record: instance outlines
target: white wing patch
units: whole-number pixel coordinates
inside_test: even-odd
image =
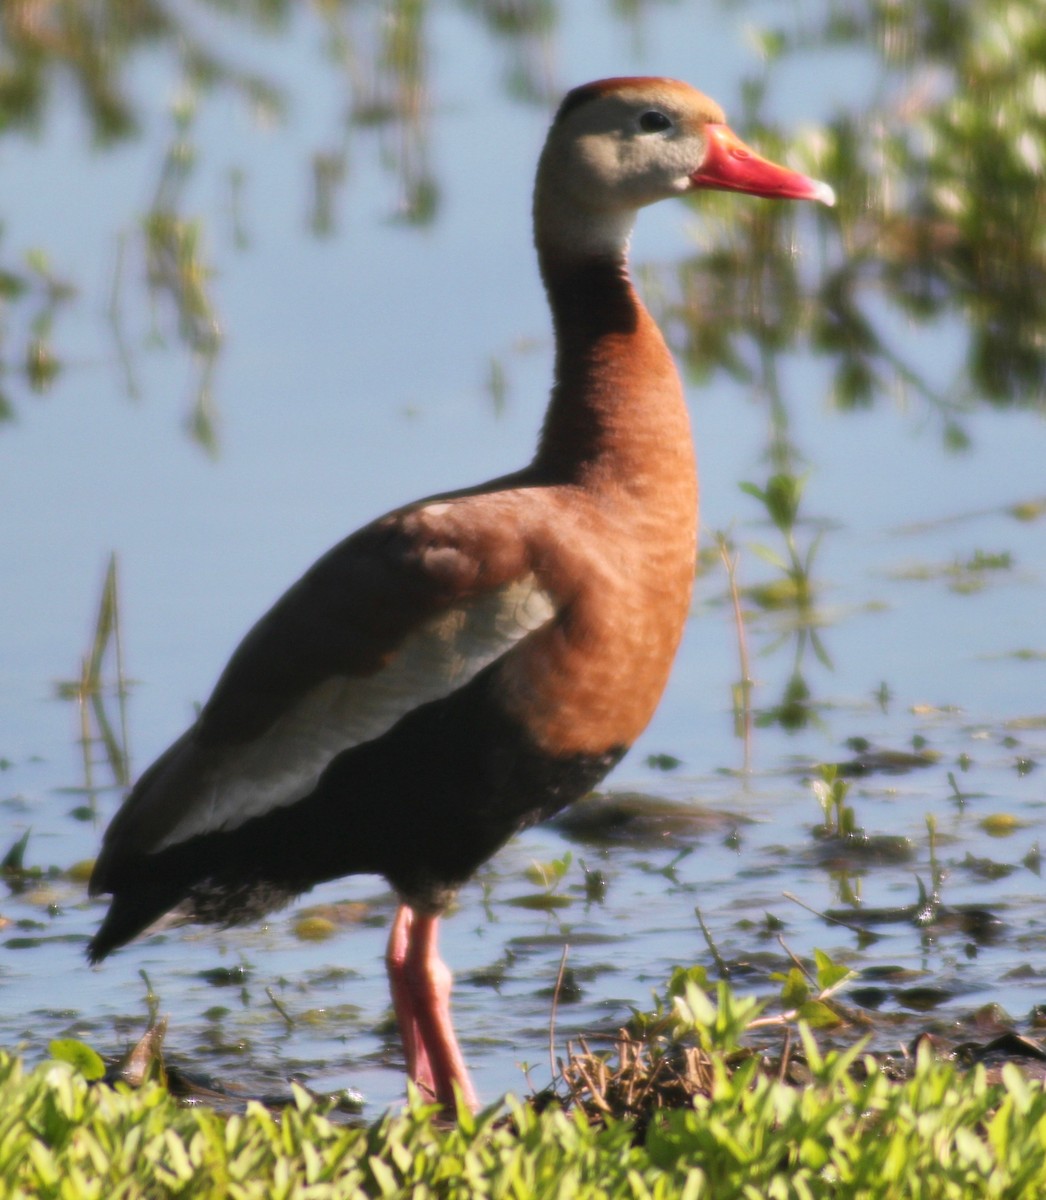
[[[531,575],[430,620],[409,636],[380,672],[367,677],[332,677],[306,694],[261,737],[248,744],[234,747],[203,768],[196,751],[189,762],[172,764],[174,777],[185,767],[193,777],[192,798],[183,797],[186,813],[152,849],[160,850],[206,832],[230,830],[270,810],[294,803],[312,791],[323,771],[338,754],[381,736],[415,707],[451,694],[556,614],[552,598]],[[175,777],[164,780],[165,790],[179,785]]]

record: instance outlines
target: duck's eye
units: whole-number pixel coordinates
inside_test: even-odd
[[[650,133],[663,131],[671,127],[672,122],[664,113],[658,110],[650,110],[642,114],[639,118],[640,129],[644,132]]]

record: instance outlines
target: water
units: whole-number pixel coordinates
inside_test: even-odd
[[[76,707],[54,699],[54,683],[78,675],[109,551],[118,551],[133,768],[140,770],[184,728],[244,630],[315,557],[352,528],[402,500],[515,468],[530,454],[544,405],[552,344],[529,241],[529,191],[548,110],[511,101],[499,82],[510,53],[449,7],[433,15],[428,163],[440,182],[438,219],[420,229],[390,220],[403,187],[381,163],[376,132],[353,133],[335,237],[308,234],[310,156],[347,140],[340,121],[344,85],[319,56],[319,28],[300,13],[279,36],[245,38],[242,60],[283,80],[292,100],[284,129],[259,128],[242,102],[204,103],[190,135],[200,159],[182,198],[186,215],[204,214],[213,299],[226,338],[212,382],[221,455],[213,462],[180,428],[196,399],[202,364],[183,348],[170,307],[144,290],[140,222],[171,134],[172,50],[158,45],[135,58],[129,78],[144,135],[109,152],[91,148],[70,89],[56,90],[42,137],[7,136],[0,149],[8,189],[0,249],[10,264],[37,245],[84,293],[54,324],[66,365],[45,397],[9,381],[19,421],[0,432],[0,685],[0,851],[31,829],[26,862],[63,871],[92,855],[119,790],[100,788],[96,823],[69,816],[84,800]],[[916,400],[849,414],[830,408],[823,364],[797,355],[786,362],[791,435],[808,462],[801,542],[826,528],[813,568],[830,670],[807,648],[800,663],[817,718],[791,734],[774,723],[755,730],[748,774],[729,705],[738,651],[721,568],[703,574],[683,650],[657,719],[608,783],[613,790],[646,792],[707,816],[688,829],[594,845],[543,827],[515,841],[469,886],[444,930],[444,952],[457,973],[456,1020],[483,1096],[547,1080],[551,994],[565,945],[581,998],[557,1009],[556,1043],[625,1020],[677,963],[712,962],[694,906],[740,981],[768,994],[767,967],[785,961],[765,914],[781,920],[787,947],[804,958],[817,946],[867,972],[893,965],[949,995],[933,1018],[911,1016],[895,990],[880,1011],[879,1040],[902,1040],[932,1019],[961,1026],[981,1004],[999,1002],[1023,1027],[1042,997],[1043,891],[1034,856],[1044,827],[1043,583],[1046,559],[1041,520],[1016,520],[1007,508],[1043,496],[1044,423],[1032,412],[972,411],[965,421],[974,449],[958,456],[941,450],[938,421]],[[96,971],[82,965],[81,946],[102,915],[80,884],[57,872],[4,899],[0,937],[0,1042],[39,1058],[51,1037],[73,1033],[114,1054],[145,1028],[144,969],[171,1019],[168,1048],[175,1060],[253,1090],[274,1090],[298,1072],[314,1087],[360,1087],[373,1114],[403,1094],[396,1040],[381,1026],[387,1003],[382,958],[391,898],[374,878],[328,884],[264,925],[235,931],[177,930],[126,949]],[[634,69],[689,77],[737,111],[737,77],[753,63],[731,15],[698,20],[669,5],[643,20],[640,39],[594,4],[576,6],[535,60],[563,83]],[[728,530],[739,548],[741,585],[776,578],[754,547],[781,543],[737,482],[765,479],[766,414],[737,383],[718,375],[688,391],[697,428],[705,535]],[[852,758],[852,737],[898,751],[921,739],[939,758],[924,769],[855,779],[849,799],[866,831],[912,839],[906,863],[829,862],[810,832],[821,816],[807,779],[816,763]],[[997,934],[883,923],[872,946],[811,914],[840,906],[844,889],[859,887],[865,906],[912,905],[931,873],[927,815],[936,819],[944,903],[980,907],[1003,923]],[[796,668],[787,615],[751,613],[749,631],[757,709],[773,708]],[[636,262],[670,265],[691,250],[697,218],[681,205],[643,214],[635,243]],[[859,74],[842,55],[823,60],[805,92],[780,89],[784,123],[819,118]],[[574,859],[558,889],[571,904],[546,912],[509,903],[539,891],[525,870],[571,851]],[[306,907],[358,901],[329,941],[300,942],[294,922]],[[138,399],[130,398],[107,310],[119,238],[125,245],[117,299]],[[960,330],[901,331],[932,363],[946,357]],[[1010,556],[1010,566],[948,574],[977,553]],[[503,364],[509,386],[500,406],[486,388],[492,357]],[[819,239],[814,214],[802,214],[795,238],[809,255]],[[203,972],[245,965],[247,982],[219,988]],[[603,901],[586,900],[583,866],[607,878]],[[992,838],[980,822],[1003,813],[1016,820],[1007,837]],[[229,171],[242,170],[239,245]],[[14,309],[7,339],[28,337],[29,315]],[[657,754],[681,760],[671,772],[646,765]],[[296,1018],[288,1027],[266,989]],[[1013,870],[994,879],[984,859]]]

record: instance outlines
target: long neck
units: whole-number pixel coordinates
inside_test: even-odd
[[[677,492],[695,492],[693,452],[687,412],[676,367],[661,335],[629,280],[624,249],[576,255],[543,247],[539,241],[541,268],[552,312],[556,339],[555,381],[534,465],[543,478],[603,491],[623,489],[635,496],[654,496],[673,483]]]

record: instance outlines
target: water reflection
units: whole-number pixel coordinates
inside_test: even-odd
[[[379,156],[397,178],[400,192],[395,205],[395,217],[407,224],[423,226],[432,222],[438,214],[439,191],[429,159],[431,104],[429,74],[429,31],[426,23],[429,7],[424,0],[395,0],[383,7],[380,20],[374,21],[374,14],[354,14],[347,5],[332,9],[329,15],[333,56],[345,75],[349,96],[349,123],[379,130]]]
[[[841,199],[837,218],[826,217],[819,262],[800,262],[791,234],[793,213],[768,207],[717,210],[705,246],[676,269],[672,311],[683,354],[701,372],[723,369],[746,379],[774,405],[779,401],[765,381],[775,356],[799,344],[830,360],[837,405],[859,407],[896,392],[914,395],[940,411],[945,438],[958,447],[966,439],[961,413],[973,403],[1041,405],[1046,381],[1046,238],[1041,221],[1046,155],[1046,64],[1036,0],[994,0],[953,13],[945,7],[826,2],[798,14],[795,9],[756,34],[765,68],[746,82],[743,127],[772,157],[785,150],[767,113],[775,79],[794,62],[852,47],[875,57],[878,76],[873,97],[826,115],[820,129],[803,139],[804,168],[834,182]],[[221,323],[207,290],[206,240],[216,213],[186,214],[179,198],[198,151],[190,138],[194,110],[231,93],[244,100],[257,121],[276,124],[297,101],[293,84],[238,65],[243,34],[290,39],[301,21],[317,27],[317,68],[335,74],[346,106],[340,140],[314,154],[310,228],[319,236],[334,232],[353,129],[377,129],[377,156],[398,182],[392,213],[409,225],[427,225],[439,215],[439,182],[431,158],[433,8],[423,0],[359,6],[343,1],[304,7],[282,0],[152,2],[111,0],[90,8],[13,0],[0,11],[5,50],[0,78],[0,131],[42,130],[59,74],[70,74],[93,138],[103,148],[138,135],[144,124],[130,79],[137,56],[160,47],[172,54],[176,130],[142,228],[147,286],[168,296],[177,311],[177,335],[200,368],[190,432],[209,449],[216,445],[210,383]],[[546,104],[558,89],[551,50],[561,8],[551,0],[461,0],[460,9],[509,52],[504,84],[513,96]],[[928,366],[904,348],[900,325],[958,317],[968,333],[964,359]],[[21,376],[35,388],[47,387],[63,356],[50,342],[50,315],[38,302],[33,334],[25,346],[0,345],[7,376],[22,362]],[[7,303],[32,304],[32,274],[8,267]],[[607,2],[608,17],[642,27],[645,5]]]
[[[817,166],[840,183],[841,251],[822,270],[811,344],[836,359],[837,402],[861,405],[896,387],[913,393],[941,408],[949,439],[963,441],[957,413],[976,402],[1042,406],[1046,384],[1046,341],[1044,337],[1046,240],[1039,215],[1046,196],[1046,94],[1040,6],[1033,0],[991,0],[963,7],[890,4],[829,5],[801,27],[778,26],[768,74],[791,55],[876,45],[879,74],[873,105],[834,113],[822,131]],[[893,317],[923,325],[957,315],[969,332],[965,358],[935,371],[900,350],[891,334]],[[895,311],[883,320],[876,311],[884,298]]]
[[[132,686],[124,669],[117,558],[115,554],[109,557],[91,643],[81,662],[81,668],[76,678],[57,682],[55,691],[60,699],[72,701],[77,708],[83,768],[83,793],[86,803],[71,813],[77,820],[98,820],[97,797],[103,789],[122,791],[131,784],[128,726],[128,702]],[[104,783],[98,780],[98,769],[104,766],[107,777]]]
[[[196,108],[195,94],[186,92],[175,105],[173,137],[164,156],[155,193],[141,224],[146,283],[154,311],[165,303],[174,315],[177,335],[197,366],[197,379],[187,426],[194,439],[210,453],[218,453],[212,390],[213,371],[223,342],[222,327],[210,289],[213,269],[207,261],[205,221],[186,214],[185,192],[193,173],[197,152],[191,134]],[[117,303],[113,302],[114,323],[119,327]],[[119,292],[123,292],[122,281],[118,279]]]

